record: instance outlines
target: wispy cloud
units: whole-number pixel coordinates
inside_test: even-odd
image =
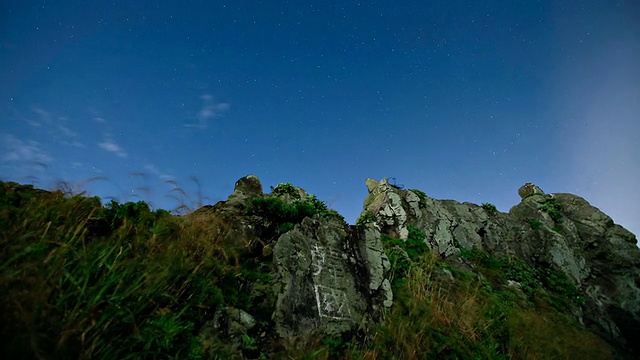
[[[32,110],[38,117],[41,123],[50,124],[52,121],[52,117],[50,113],[50,112],[40,108],[33,108]]]
[[[229,103],[216,103],[211,95],[205,94],[200,97],[203,102],[203,105],[200,110],[198,114],[198,118],[202,120],[207,120],[215,117],[221,114],[229,109]]]
[[[193,127],[203,129],[207,128],[211,119],[221,116],[230,109],[230,104],[226,103],[220,103],[216,102],[213,96],[209,94],[204,94],[200,96],[202,103],[200,109],[197,114],[197,122],[193,124],[186,124],[185,127]]]
[[[60,141],[60,144],[74,147],[79,148],[86,148],[86,146],[82,143],[78,141]]]
[[[155,165],[151,164],[146,164],[145,166],[144,164],[144,169],[148,171],[150,173],[162,179],[167,180],[176,178],[172,176],[164,173],[159,170]]]
[[[77,133],[76,133],[67,127],[62,125],[58,125],[57,127],[61,135],[65,136],[66,137],[76,137],[77,135]]]
[[[40,148],[40,143],[31,140],[27,141],[24,141],[10,134],[2,134],[2,145],[4,152],[0,155],[0,159],[5,162],[12,162],[35,163],[46,167],[46,164],[53,162],[53,158]]]
[[[127,153],[118,145],[116,144],[114,140],[107,138],[102,142],[98,143],[99,147],[106,151],[111,152],[120,157],[127,157]]]
[[[49,131],[51,136],[58,138],[60,137],[65,138],[77,137],[79,135],[68,126],[69,118],[62,116],[54,116],[51,112],[41,108],[33,107],[31,116],[22,119],[30,125],[36,127],[41,127]],[[77,146],[80,142],[75,141],[73,146]]]
[[[51,124],[52,120],[51,113],[41,108],[35,107],[31,109],[31,113],[25,117],[20,116],[23,121],[34,127],[40,127],[46,124]]]

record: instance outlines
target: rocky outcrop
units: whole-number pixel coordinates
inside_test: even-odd
[[[380,232],[375,227],[349,227],[340,216],[316,216],[306,217],[289,231],[278,230],[273,234],[274,222],[283,215],[276,212],[286,212],[285,207],[299,204],[306,201],[306,205],[313,204],[314,199],[303,190],[290,185],[274,189],[270,195],[264,194],[259,179],[252,175],[237,180],[234,191],[227,200],[199,209],[186,217],[188,221],[197,221],[203,237],[209,241],[221,242],[237,253],[236,257],[242,262],[243,256],[269,266],[263,270],[271,274],[270,290],[275,298],[270,319],[273,323],[274,334],[270,337],[289,351],[296,348],[302,349],[328,336],[336,337],[373,327],[381,317],[384,309],[392,305],[393,295],[388,277],[390,264],[384,252],[380,238]],[[214,328],[221,332],[238,348],[243,335],[252,328],[255,322],[249,309],[227,309],[217,313]],[[267,206],[267,212],[257,214],[252,211],[252,199],[273,200],[272,207]],[[256,284],[246,291],[256,292]]]
[[[265,195],[259,179],[251,174],[238,180],[232,194],[224,201],[201,208],[188,215],[172,217],[164,212],[153,213],[132,203],[103,208],[98,198],[74,197],[66,200],[62,192],[51,193],[12,183],[0,183],[3,225],[30,224],[34,204],[60,202],[87,225],[83,235],[82,246],[101,246],[115,237],[117,249],[110,252],[119,256],[124,245],[155,253],[141,263],[167,260],[180,272],[157,285],[157,299],[167,297],[166,306],[144,312],[139,318],[185,313],[193,308],[192,318],[180,319],[210,358],[294,358],[319,354],[316,349],[324,346],[323,355],[330,358],[350,341],[383,339],[368,357],[385,356],[377,351],[395,341],[401,327],[417,333],[417,342],[407,343],[410,352],[435,336],[448,339],[450,333],[423,331],[424,319],[436,318],[432,309],[415,306],[433,302],[435,310],[453,302],[497,302],[475,312],[482,318],[495,314],[501,323],[515,313],[528,317],[540,310],[541,323],[571,316],[617,347],[619,357],[635,359],[640,352],[640,254],[636,237],[578,195],[548,194],[531,182],[518,189],[521,201],[504,214],[493,206],[434,199],[418,189],[406,190],[385,180],[366,179],[368,192],[362,215],[355,226],[348,225],[341,216],[311,194],[290,184],[280,184]],[[48,264],[66,264],[66,252],[57,261],[58,241],[41,241],[39,247],[22,245],[26,238],[40,239],[64,216],[56,216],[27,231],[10,233],[2,239],[21,251],[5,248],[5,273],[16,274],[23,270],[11,266],[33,256],[29,269]],[[130,208],[136,210],[124,217],[122,229],[115,231],[116,209]],[[28,282],[12,280],[9,295],[27,293]],[[23,302],[13,300],[1,305],[4,314],[16,314]],[[451,330],[448,320],[462,314],[453,306],[437,326]],[[494,346],[481,352],[463,352],[462,358],[484,357],[494,351]],[[86,254],[103,254],[102,247],[77,254],[82,262]],[[500,344],[500,355],[510,354],[512,344]],[[120,239],[122,230],[135,232],[134,239]],[[122,304],[114,302],[111,314],[122,312]],[[3,334],[30,333],[5,327]],[[158,323],[177,328],[177,319]],[[135,329],[127,319],[118,329]],[[504,327],[495,332],[501,337],[512,328]],[[80,229],[73,220],[74,239]],[[388,357],[402,357],[402,353],[390,352]],[[512,274],[515,266],[525,277]],[[377,327],[386,314],[391,314],[381,326]],[[99,272],[89,278],[97,279],[104,274]],[[148,332],[154,340],[158,333]],[[576,341],[580,347],[588,341]],[[405,357],[419,356],[409,352]],[[139,273],[137,266],[130,273]]]
[[[363,226],[349,226],[340,217],[324,217],[317,215],[303,219],[290,230],[276,236],[270,235],[266,227],[273,227],[273,220],[264,215],[247,214],[252,199],[277,197],[286,205],[311,199],[304,190],[290,186],[264,195],[259,179],[251,175],[237,181],[234,191],[225,202],[201,209],[188,216],[194,221],[203,221],[202,230],[211,238],[219,239],[238,251],[244,250],[271,260],[272,288],[274,303],[271,318],[276,336],[286,348],[305,347],[321,338],[340,336],[360,329],[369,330],[394,301],[388,274],[391,267],[380,240],[382,233],[406,241],[413,226],[425,234],[425,241],[433,251],[465,271],[471,271],[460,254],[461,250],[480,249],[495,257],[514,256],[524,260],[535,268],[551,268],[563,272],[580,291],[586,301],[573,311],[576,319],[594,330],[624,353],[640,353],[636,345],[640,335],[640,254],[634,235],[613,222],[611,218],[578,196],[569,194],[547,194],[535,184],[527,183],[517,191],[522,200],[506,213],[498,212],[493,206],[434,199],[419,190],[405,190],[384,180],[366,179],[369,194],[364,201],[363,217],[370,217],[373,221]],[[237,342],[243,327],[235,326],[229,336]],[[239,321],[229,318],[227,322],[233,325]]]
[[[539,268],[551,267],[565,273],[580,290],[586,300],[576,314],[578,319],[595,330],[624,352],[640,353],[637,340],[640,336],[640,249],[636,246],[637,240],[633,234],[613,222],[611,218],[578,196],[570,194],[546,194],[536,185],[529,183],[517,190],[522,200],[507,213],[501,213],[489,204],[479,205],[448,200],[436,200],[417,190],[404,190],[392,185],[385,179],[378,181],[367,178],[366,185],[369,191],[362,216],[373,214],[375,227],[382,232],[405,239],[409,226],[416,227],[427,235],[425,240],[433,251],[446,258],[456,259],[461,249],[481,249],[494,256],[516,256]]]
[[[292,230],[286,233],[279,238],[273,252],[273,260],[278,271],[277,283],[278,297],[274,317],[278,334],[288,342],[288,346],[306,346],[311,341],[328,336],[336,336],[371,326],[380,315],[384,306],[389,307],[392,296],[389,280],[385,276],[390,266],[380,242],[380,234],[374,229],[364,229],[352,230],[337,218],[326,219],[316,216],[312,218],[306,218]]]
[[[207,212],[218,214],[212,218],[207,216],[211,231],[239,249],[260,243],[262,256],[272,257],[273,290],[276,301],[272,317],[277,335],[287,347],[303,347],[319,338],[343,334],[370,327],[394,301],[388,276],[390,265],[380,242],[380,233],[404,240],[408,239],[409,227],[415,227],[426,235],[425,241],[433,251],[464,266],[459,254],[462,249],[482,249],[494,257],[515,256],[538,268],[553,268],[567,275],[584,296],[585,302],[575,313],[577,319],[593,329],[623,351],[640,352],[634,340],[640,337],[640,254],[634,235],[613,222],[611,218],[578,196],[570,194],[547,194],[535,184],[527,183],[517,191],[522,200],[506,213],[498,212],[493,206],[434,199],[419,190],[403,190],[385,180],[366,179],[369,194],[365,200],[363,215],[370,214],[375,221],[365,226],[348,226],[340,218],[308,217],[289,231],[269,241],[264,236],[265,219],[244,214],[253,197],[265,197],[258,177],[250,175],[239,180],[227,201],[197,211],[190,216],[195,219]],[[287,204],[308,199],[309,195],[302,189],[292,188],[278,196]]]
[[[228,198],[226,202],[227,206],[236,206],[242,208],[246,207],[251,198],[262,195],[263,193],[262,186],[260,180],[254,175],[248,175],[238,180],[235,184],[234,191]]]
[[[572,194],[547,194],[535,184],[526,184],[517,191],[522,200],[506,213],[498,212],[493,206],[434,199],[419,190],[404,190],[386,180],[366,179],[369,194],[364,201],[363,216],[374,220],[363,226],[349,226],[339,217],[314,215],[302,219],[287,231],[273,233],[274,221],[267,213],[251,214],[252,199],[277,199],[288,206],[313,199],[304,190],[291,186],[273,189],[272,194],[264,194],[259,178],[250,175],[237,181],[234,191],[226,201],[199,209],[185,218],[198,223],[202,238],[223,244],[234,253],[244,253],[267,265],[273,282],[261,285],[261,299],[267,291],[274,300],[263,307],[272,307],[273,337],[287,349],[304,348],[321,338],[334,337],[372,328],[394,301],[388,274],[391,266],[381,243],[381,233],[406,241],[413,226],[426,235],[424,240],[433,251],[465,271],[472,271],[460,255],[461,250],[480,249],[495,257],[516,256],[536,268],[551,268],[563,272],[580,291],[586,301],[573,311],[576,319],[597,332],[624,353],[640,353],[637,342],[640,336],[640,255],[635,236],[617,224],[609,217],[580,197]],[[253,325],[251,309],[233,309],[218,313],[216,322],[229,325],[215,326],[237,345],[242,337]]]

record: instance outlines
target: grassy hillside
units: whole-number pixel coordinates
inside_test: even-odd
[[[104,207],[96,197],[66,196],[61,192],[50,193],[13,183],[0,183],[0,316],[3,320],[0,338],[3,357],[11,359],[147,359],[200,359],[233,357],[233,348],[213,320],[217,310],[227,307],[243,309],[255,317],[259,324],[242,338],[239,354],[248,358],[284,358],[411,359],[434,358],[463,359],[614,359],[613,350],[603,341],[575,322],[572,311],[581,301],[574,288],[559,274],[546,270],[532,269],[518,259],[495,259],[479,251],[465,251],[456,263],[449,263],[433,255],[424,244],[413,241],[421,235],[414,228],[407,243],[383,235],[383,240],[393,265],[394,307],[373,333],[318,340],[317,346],[295,352],[279,347],[270,318],[275,302],[269,288],[272,265],[267,251],[257,255],[251,245],[230,244],[219,236],[209,236],[208,224],[193,218],[175,216],[164,210],[153,211],[143,202],[119,204],[113,201]],[[273,237],[288,230],[304,215],[328,212],[321,201],[314,198],[298,210],[270,200],[256,200],[248,211],[272,225],[264,234]],[[506,286],[508,280],[517,281],[513,286]]]

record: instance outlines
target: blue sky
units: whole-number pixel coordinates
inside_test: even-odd
[[[640,229],[640,96],[640,5],[635,1],[370,1],[153,1],[24,1],[1,3],[0,8],[0,177],[51,189],[57,181],[65,181],[92,194],[127,201],[148,200],[156,206],[171,209],[181,204],[214,203],[229,196],[237,179],[250,173],[259,176],[266,190],[281,182],[292,182],[323,199],[353,223],[362,208],[366,178],[393,177],[407,188],[419,188],[432,197],[495,204],[503,212],[518,202],[517,188],[527,182],[534,182],[547,192],[568,192],[581,195],[638,235]]]

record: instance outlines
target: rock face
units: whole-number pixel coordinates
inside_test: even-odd
[[[617,347],[622,354],[639,354],[640,324],[640,253],[634,235],[613,222],[611,218],[578,196],[567,194],[545,194],[536,184],[526,184],[517,190],[522,200],[507,213],[498,212],[493,206],[433,199],[420,190],[403,190],[387,181],[365,180],[370,195],[365,198],[363,216],[374,220],[359,226],[349,226],[339,217],[312,215],[297,220],[286,230],[273,230],[276,221],[267,214],[249,213],[253,200],[275,201],[273,210],[306,202],[311,205],[315,199],[303,190],[290,185],[266,195],[258,178],[250,175],[237,181],[234,191],[226,201],[200,209],[187,217],[201,223],[202,235],[211,241],[224,242],[230,249],[247,254],[265,264],[273,281],[248,289],[256,299],[272,298],[259,306],[269,309],[270,318],[256,321],[272,321],[274,339],[287,349],[304,348],[321,338],[334,337],[372,328],[394,301],[388,274],[391,267],[381,242],[381,233],[406,241],[413,226],[426,235],[425,241],[434,253],[464,266],[461,250],[480,249],[495,257],[516,256],[536,268],[551,268],[562,272],[575,284],[586,301],[573,311],[577,319]],[[218,314],[223,324],[244,324],[241,320],[255,315],[248,309],[237,309]],[[236,343],[252,327],[248,326],[230,326],[227,336]],[[436,276],[452,276],[445,273]]]
[[[492,207],[446,200],[435,200],[416,190],[402,190],[388,183],[386,179],[379,181],[367,178],[366,185],[370,194],[365,200],[363,215],[373,214],[375,227],[381,231],[405,239],[409,226],[414,226],[426,234],[426,241],[432,250],[447,258],[457,257],[461,249],[481,249],[494,256],[516,256],[536,267],[550,267],[565,273],[583,294],[586,300],[579,311],[577,318],[624,352],[640,353],[640,253],[635,236],[620,226],[613,223],[612,219],[579,196],[568,194],[546,194],[534,184],[526,184],[517,191],[523,200],[506,214],[498,212]]]
[[[275,235],[270,231],[283,208],[304,202],[311,204],[313,199],[304,190],[290,186],[280,191],[272,191],[272,195],[263,194],[261,183],[257,177],[250,175],[237,181],[234,191],[226,201],[202,208],[187,216],[190,221],[198,221],[205,241],[216,241],[265,265],[272,278],[270,285],[275,302],[264,305],[272,310],[271,319],[276,334],[274,340],[289,350],[297,348],[301,349],[327,336],[334,337],[373,327],[380,318],[384,310],[392,305],[393,295],[388,277],[390,264],[384,252],[380,238],[380,233],[375,227],[355,227],[347,225],[341,217],[316,215],[304,218],[291,229],[283,233],[277,230]],[[227,336],[236,347],[245,333],[251,329],[253,321],[241,321],[251,319],[252,314],[246,309],[227,310],[216,314],[216,324],[230,324],[213,326]],[[269,210],[272,214],[252,214],[252,199],[274,200]],[[263,291],[254,284],[249,290],[253,298],[270,297],[256,292]],[[270,320],[262,317],[263,322]]]
[[[394,303],[391,278],[397,286],[396,271],[414,260],[418,248],[423,256],[427,245],[443,266],[431,266],[424,282],[414,282],[414,287],[394,287],[405,297],[397,299],[400,312],[410,320],[433,313],[402,307],[408,293],[419,292],[433,282],[450,282],[452,286],[463,277],[485,281],[491,276],[478,270],[465,254],[479,254],[501,264],[489,270],[501,269],[503,257],[516,257],[523,268],[541,270],[528,272],[529,277],[562,278],[562,285],[572,291],[560,315],[571,315],[616,347],[621,357],[640,359],[640,254],[636,237],[581,197],[570,194],[548,194],[530,182],[517,190],[522,200],[506,213],[499,212],[494,206],[433,199],[420,190],[404,190],[386,180],[366,179],[368,194],[358,226],[351,226],[312,195],[290,184],[280,184],[266,195],[257,176],[249,175],[237,181],[234,191],[227,199],[168,222],[169,239],[180,261],[187,259],[194,264],[188,275],[175,277],[180,290],[169,296],[172,300],[197,294],[212,301],[194,302],[203,325],[195,330],[211,358],[273,358],[296,357],[296,350],[315,349],[321,340],[343,340],[376,333],[376,327]],[[11,183],[0,183],[5,210],[32,205],[31,187]],[[511,278],[503,270],[490,284],[491,291],[512,287],[528,309],[538,297],[526,298],[524,280]],[[94,222],[87,221],[87,233],[94,237],[112,230],[106,217]],[[101,206],[98,198],[73,204],[74,211],[86,205],[87,220]],[[64,198],[64,193],[35,190],[35,194],[44,202]],[[11,254],[11,261],[41,250],[30,247],[17,255]],[[37,264],[47,263],[54,252],[46,248]],[[209,271],[199,277],[194,276],[201,266]],[[382,346],[386,346],[396,338],[385,338]],[[427,262],[414,262],[412,266],[423,267]],[[437,289],[455,292],[456,286]],[[219,349],[228,349],[230,354],[219,355]],[[409,271],[405,280],[418,277]],[[416,302],[426,302],[427,297],[416,297]],[[538,287],[543,296],[551,294]],[[159,310],[172,312],[168,306]]]
[[[273,252],[273,259],[278,272],[277,284],[280,288],[274,318],[278,334],[283,338],[288,340],[289,346],[295,345],[303,347],[310,341],[325,336],[335,336],[369,326],[380,314],[382,307],[391,305],[385,300],[392,297],[388,279],[384,278],[389,268],[389,262],[383,251],[379,233],[374,229],[361,229],[361,231],[352,231],[339,219],[324,219],[316,216],[312,218],[306,218],[292,230],[286,233],[279,238]]]

